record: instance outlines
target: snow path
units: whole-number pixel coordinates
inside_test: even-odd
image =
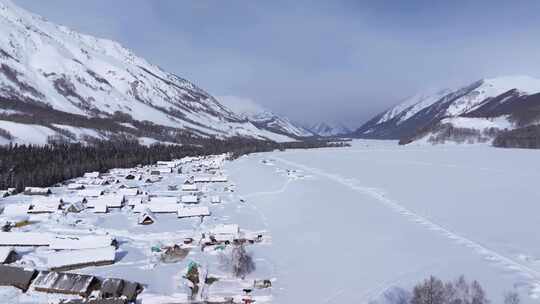
[[[290,184],[293,180],[289,179],[288,179],[281,188],[277,189],[278,190],[268,191],[258,192],[252,193],[245,195],[241,196],[244,198],[251,198],[261,196],[270,195],[274,195],[284,193],[287,189]]]
[[[455,243],[470,249],[475,253],[491,263],[497,266],[524,276],[528,280],[531,290],[531,297],[536,299],[540,298],[540,272],[488,248],[473,240],[467,238],[438,224],[423,216],[403,206],[396,201],[386,197],[384,191],[375,188],[365,187],[359,184],[359,181],[353,178],[348,178],[335,174],[327,172],[318,168],[306,166],[300,163],[287,160],[280,157],[274,156],[273,159],[287,165],[299,168],[305,171],[331,180],[363,194],[372,197],[393,211],[405,217],[410,221],[418,224],[429,230],[439,233]],[[339,296],[337,294],[326,300],[330,300],[335,296]],[[385,290],[376,292],[379,294]]]
[[[252,198],[261,196],[272,195],[280,194],[285,192],[290,184],[293,180],[289,179],[287,179],[287,180],[282,187],[276,190],[272,191],[266,191],[258,192],[247,194],[242,196],[242,198]],[[251,204],[248,203],[253,211],[257,213],[261,219],[266,230],[267,228],[268,230],[269,224],[268,219],[265,214],[258,209],[255,205]]]

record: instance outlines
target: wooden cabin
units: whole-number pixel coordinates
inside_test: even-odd
[[[138,220],[138,224],[143,225],[148,225],[152,224],[156,222],[156,219],[152,211],[148,208],[146,208],[146,210],[140,213]]]

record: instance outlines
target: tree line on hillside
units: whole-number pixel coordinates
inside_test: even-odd
[[[494,147],[511,148],[519,148],[540,149],[540,125],[533,125],[503,132],[498,135],[493,142]]]
[[[69,179],[81,176],[86,172],[96,171],[105,172],[112,168],[126,168],[144,165],[152,164],[159,160],[170,160],[190,156],[194,156],[230,153],[232,158],[255,152],[263,152],[293,148],[297,149],[306,148],[337,147],[347,145],[343,143],[331,143],[324,141],[309,141],[289,143],[280,143],[242,138],[234,138],[226,140],[207,139],[196,145],[169,145],[157,144],[149,146],[140,145],[137,141],[124,140],[96,142],[90,145],[59,143],[42,146],[13,144],[0,147],[0,189],[15,188],[20,191],[29,186],[41,187],[50,186]]]

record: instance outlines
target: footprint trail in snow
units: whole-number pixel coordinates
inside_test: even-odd
[[[475,241],[458,234],[403,206],[396,201],[386,197],[383,192],[379,189],[362,186],[358,180],[351,178],[346,178],[342,176],[324,171],[318,168],[311,167],[295,162],[278,157],[274,157],[273,159],[289,166],[293,166],[316,175],[327,178],[375,199],[393,211],[405,217],[410,221],[418,224],[430,230],[438,233],[446,237],[456,243],[472,250],[486,260],[495,265],[504,269],[509,270],[521,275],[526,278],[530,286],[531,297],[536,298],[540,298],[540,271],[533,269],[482,245]]]

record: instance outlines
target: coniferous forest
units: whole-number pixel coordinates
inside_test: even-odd
[[[226,140],[209,139],[201,140],[198,144],[184,145],[169,145],[157,144],[149,146],[140,145],[137,141],[126,140],[97,142],[91,145],[75,144],[50,144],[45,146],[27,145],[12,145],[0,147],[0,189],[15,188],[20,191],[29,186],[41,187],[50,186],[69,179],[81,176],[86,172],[95,171],[104,172],[112,168],[124,168],[152,164],[159,160],[168,160],[191,156],[230,153],[233,158],[246,154],[291,148],[311,148],[343,146],[343,143],[334,143],[316,140],[286,143],[279,143],[241,138],[235,138]]]

